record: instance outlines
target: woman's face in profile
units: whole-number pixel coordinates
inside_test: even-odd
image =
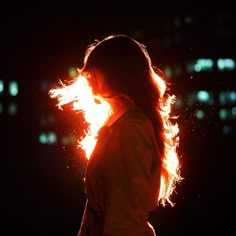
[[[94,68],[95,69],[91,69],[88,77],[87,78],[88,82],[91,87],[94,94],[94,95],[104,97],[108,97],[112,95],[112,92],[108,86],[106,82],[104,74],[98,69]]]

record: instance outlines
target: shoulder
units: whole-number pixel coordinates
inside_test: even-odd
[[[126,136],[126,140],[134,136],[138,137],[146,137],[147,140],[153,139],[154,130],[151,122],[147,115],[138,107],[136,106],[130,106],[124,114],[117,122],[117,129],[119,129],[119,132],[123,137]]]
[[[151,122],[150,120],[144,112],[137,106],[131,106],[131,108],[130,106],[122,117],[121,116],[120,122],[122,126],[135,127],[146,127],[151,126]]]

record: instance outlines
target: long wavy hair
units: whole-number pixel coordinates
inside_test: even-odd
[[[180,174],[180,167],[179,156],[177,150],[179,143],[179,132],[178,125],[176,121],[177,116],[171,116],[171,108],[175,101],[175,96],[168,94],[168,90],[164,75],[161,70],[152,65],[152,62],[145,46],[127,35],[120,34],[118,35],[112,35],[105,37],[102,41],[96,40],[93,44],[89,45],[85,54],[83,67],[80,71],[88,71],[94,68],[98,68],[104,75],[107,85],[115,95],[124,94],[133,100],[143,111],[151,121],[153,125],[157,142],[159,145],[161,156],[161,181],[157,205],[160,202],[164,207],[168,201],[172,206],[174,205],[170,197],[177,184],[182,178]]]

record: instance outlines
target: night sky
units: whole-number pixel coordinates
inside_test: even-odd
[[[235,58],[235,31],[228,35],[227,42],[209,35],[217,35],[217,28],[212,28],[215,12],[188,10],[187,15],[202,16],[202,24],[197,25],[195,35],[188,29],[184,29],[187,40],[182,46],[176,46],[170,49],[153,45],[151,39],[160,37],[167,32],[164,27],[176,15],[181,16],[186,15],[186,11],[180,10],[178,14],[173,10],[160,8],[157,15],[157,9],[119,8],[115,6],[109,8],[95,7],[82,7],[56,8],[48,10],[37,8],[27,8],[2,11],[0,18],[1,35],[0,44],[0,79],[5,81],[16,80],[20,83],[20,93],[17,101],[19,105],[19,114],[14,118],[1,114],[0,121],[1,163],[1,194],[3,198],[1,202],[1,224],[4,235],[65,236],[75,236],[79,228],[85,202],[85,198],[82,181],[86,163],[85,159],[80,156],[76,147],[52,146],[45,146],[38,143],[37,136],[40,129],[39,118],[41,113],[53,112],[57,120],[54,129],[59,133],[77,129],[73,126],[78,116],[67,110],[59,111],[55,106],[54,101],[50,100],[47,94],[40,91],[40,80],[48,81],[50,85],[56,84],[59,79],[68,78],[68,68],[81,66],[86,46],[96,38],[100,39],[109,34],[116,33],[127,33],[140,38],[144,44],[150,45],[150,53],[156,63],[162,68],[166,64],[175,64],[186,61],[199,56],[216,58],[220,56]],[[226,136],[222,134],[222,124],[214,112],[217,108],[217,104],[208,108],[209,116],[205,121],[197,121],[193,116],[193,111],[187,106],[180,110],[180,148],[182,168],[184,180],[177,188],[177,194],[173,195],[176,203],[175,207],[159,208],[151,215],[150,219],[160,236],[191,235],[222,235],[233,227],[232,222],[234,203],[234,162],[235,154],[234,150],[236,133]],[[227,83],[222,82],[224,75],[215,74],[205,75],[206,80],[201,79],[201,75],[190,76],[185,74],[179,79],[171,80],[172,87],[178,96],[184,96],[189,92],[204,88],[210,89],[214,92],[222,89],[235,90],[235,69],[231,74],[226,76]],[[5,104],[12,99],[6,95],[1,95],[1,99]],[[158,31],[152,31],[151,27],[164,26]],[[225,25],[225,34],[229,31]],[[221,13],[228,14],[229,10]],[[168,36],[173,36],[171,31]]]

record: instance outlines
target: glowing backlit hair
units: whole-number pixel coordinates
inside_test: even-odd
[[[171,110],[176,98],[175,96],[167,93],[167,84],[161,71],[153,66],[150,58],[145,46],[127,35],[111,35],[100,41],[96,41],[88,47],[84,57],[84,67],[78,70],[80,73],[86,70],[95,63],[98,68],[106,68],[102,72],[106,74],[106,70],[114,74],[114,70],[119,70],[115,75],[119,74],[120,77],[112,78],[115,80],[124,79],[120,81],[121,85],[118,92],[126,94],[142,107],[152,122],[155,130],[157,141],[159,143],[161,150],[161,177],[159,195],[157,200],[157,204],[160,202],[164,207],[168,201],[171,206],[175,205],[170,198],[175,188],[177,183],[181,181],[179,156],[177,150],[179,143],[179,128],[176,119],[177,117],[171,116]],[[139,81],[135,76],[133,76],[123,74],[125,79],[119,73],[124,73],[129,71],[129,64],[132,63],[132,69],[130,69],[130,73],[139,66],[136,62],[128,61],[131,63],[123,63],[120,58],[111,66],[110,56],[114,56],[111,50],[104,50],[101,52],[107,54],[99,60],[96,57],[98,51],[111,40],[120,38],[122,40],[126,40],[124,44],[128,51],[134,52],[139,55],[135,58],[144,64],[139,70],[139,72],[145,71],[141,74],[137,72],[136,76],[140,76],[139,78],[141,81],[138,87],[136,86]],[[81,88],[81,83],[77,83],[79,77],[67,86],[66,87],[63,83],[61,88],[54,89],[50,91],[51,97],[58,97],[59,103],[60,106],[73,101],[78,101],[82,98],[78,95]],[[124,72],[119,68],[117,69],[118,65],[127,66]],[[129,79],[133,80],[131,85],[122,82]],[[83,110],[85,115],[87,107],[78,108]],[[118,57],[120,53],[118,50],[122,50],[122,47],[116,51]],[[69,90],[76,94],[71,93],[68,99],[68,96]],[[124,49],[122,56],[126,55],[126,51]],[[107,117],[110,112],[104,112]],[[136,94],[144,91],[143,95]],[[103,120],[104,122],[107,118],[106,116]],[[99,130],[95,129],[95,133]],[[98,125],[101,127],[102,123]],[[93,63],[91,65],[91,59]],[[107,76],[108,78],[113,76]],[[146,90],[143,88],[146,86]]]

